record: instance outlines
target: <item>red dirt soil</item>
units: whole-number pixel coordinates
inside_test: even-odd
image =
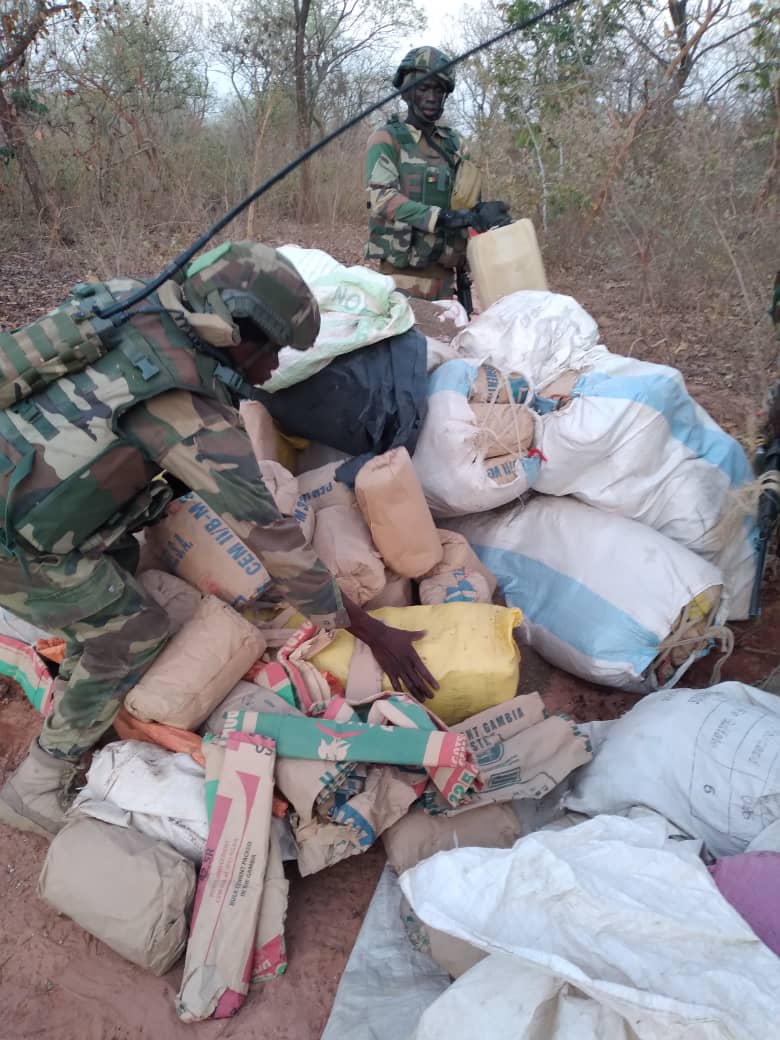
[[[315,876],[300,880],[294,866],[289,870],[292,881],[287,931],[289,962],[287,975],[253,990],[237,1018],[187,1026],[178,1022],[172,1007],[182,966],[160,979],[130,964],[36,898],[37,880],[46,850],[46,841],[0,826],[0,1008],[0,1040],[172,1040],[179,1037],[233,1040],[316,1040],[321,1034],[341,975],[384,861],[378,848]],[[745,416],[761,407],[739,358],[721,346],[701,319],[684,326],[676,313],[640,315],[620,286],[599,287],[594,281],[560,275],[554,288],[575,293],[600,324],[604,341],[613,350],[680,367],[693,382],[690,389],[718,421],[737,435],[744,430]],[[15,256],[0,256],[0,274],[5,290],[0,312],[0,325],[22,323],[57,301],[79,276],[71,263],[54,270],[37,255]],[[534,654],[523,651],[521,691],[541,690],[549,711],[566,711],[579,721],[618,717],[636,701],[634,697],[607,691],[549,667]],[[780,662],[780,583],[776,578],[766,583],[762,619],[734,625],[737,648],[723,670],[723,677],[758,683]],[[0,691],[0,780],[18,764],[41,723],[38,715],[16,691]],[[270,243],[296,240],[327,249],[331,229],[282,230]],[[361,234],[339,237],[338,259],[354,264]],[[686,685],[708,686],[713,662],[707,658],[688,673]],[[685,326],[686,344],[682,344],[678,329]],[[34,300],[25,288],[35,284]]]

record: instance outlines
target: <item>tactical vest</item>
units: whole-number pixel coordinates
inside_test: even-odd
[[[130,528],[141,525],[163,510],[170,495],[164,482],[152,480],[161,470],[121,427],[122,416],[135,405],[177,388],[229,402],[227,384],[236,387],[241,381],[234,371],[193,345],[192,334],[177,325],[168,313],[135,313],[127,322],[101,334],[108,352],[79,371],[71,372],[0,412],[0,554],[22,558],[43,554],[65,554],[75,549],[99,551]],[[104,307],[141,284],[127,280],[88,286],[94,304]],[[156,294],[147,299],[145,308],[159,306]]]
[[[457,170],[462,159],[458,136],[449,128],[439,128],[436,139],[445,155],[438,154],[422,137],[418,144],[407,125],[394,114],[384,128],[394,139],[401,192],[413,201],[445,209],[449,208]],[[400,222],[385,223],[370,216],[369,221],[369,241],[366,254],[369,258],[386,260],[398,268],[423,268],[435,262],[451,267],[456,266],[465,255],[468,233],[464,230],[438,231],[430,234]]]

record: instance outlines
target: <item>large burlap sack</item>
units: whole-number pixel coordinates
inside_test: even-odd
[[[138,581],[158,604],[162,606],[169,618],[171,636],[179,631],[186,622],[190,621],[195,614],[202,598],[201,593],[195,588],[176,576],[157,569],[148,569],[138,576]]]
[[[221,519],[195,493],[189,493],[170,504],[166,518],[146,530],[147,552],[152,552],[157,566],[177,575],[206,594],[214,595],[237,608],[260,598],[272,582],[262,563]]]
[[[167,972],[181,956],[187,943],[189,913],[195,893],[196,875],[194,865],[168,845],[128,828],[119,827],[86,817],[77,816],[55,836],[49,848],[38,885],[38,895],[57,911],[66,915],[120,955],[159,976]]]
[[[308,543],[312,539],[315,521],[314,514],[308,503],[300,494],[297,479],[281,464],[268,460],[258,461],[260,474],[266,486],[271,493],[278,508],[282,514],[293,517],[299,525]]]
[[[397,448],[367,462],[358,473],[355,483],[355,491],[360,509],[368,524],[375,545],[388,567],[397,574],[410,578],[418,578],[442,560],[442,550],[431,514],[410,457],[405,448]]]
[[[297,478],[299,495],[304,502],[308,504],[315,513],[332,506],[343,506],[348,507],[354,505],[356,500],[354,493],[347,485],[336,480],[335,474],[342,463],[341,461],[326,464],[316,469],[300,473]]]
[[[496,578],[480,561],[464,536],[455,532],[439,529],[438,534],[443,550],[443,559],[419,582],[420,601],[425,604],[456,602],[472,602],[491,603],[496,587]]]
[[[322,509],[316,515],[316,526],[314,531],[313,546],[319,558],[333,575],[342,591],[353,601],[363,605],[381,592],[385,584],[385,566],[372,541],[371,534],[356,504],[349,506],[334,506]]]
[[[419,808],[412,809],[408,814],[383,833],[382,838],[389,863],[399,875],[435,853],[461,847],[510,848],[520,836],[521,830],[518,818],[511,804],[491,804],[468,810],[454,816],[432,815]]]
[[[196,730],[265,650],[265,641],[260,631],[215,596],[206,596],[201,602],[194,617],[177,633],[137,684],[126,696],[125,705],[131,714],[144,721],[155,721],[190,730]]]
[[[426,704],[445,724],[453,725],[487,708],[513,698],[517,690],[520,656],[512,631],[523,621],[519,610],[484,604],[453,603],[402,608],[384,608],[371,614],[389,626],[409,631],[424,631],[426,635],[415,643],[415,649],[441,686]],[[330,672],[346,684],[355,646],[354,636],[345,631],[339,631],[329,645],[314,656],[311,662],[319,669]],[[376,690],[393,690],[387,677],[375,665],[375,676],[367,676],[365,692],[368,696]]]

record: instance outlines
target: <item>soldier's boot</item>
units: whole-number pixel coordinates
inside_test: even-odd
[[[0,791],[0,821],[21,830],[29,831],[51,839],[65,823],[65,812],[72,800],[77,765],[70,761],[58,758],[41,749],[36,740],[31,746],[27,756]]]

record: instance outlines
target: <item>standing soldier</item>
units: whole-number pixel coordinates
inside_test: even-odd
[[[50,837],[62,826],[79,760],[110,727],[125,693],[134,686],[164,647],[168,636],[168,616],[134,578],[139,546],[131,534],[161,515],[173,492],[159,475],[163,470],[200,495],[263,562],[281,596],[324,628],[345,627],[369,646],[391,681],[424,698],[436,684],[411,645],[422,633],[405,633],[384,626],[343,595],[292,517],[281,514],[261,479],[247,434],[240,425],[233,399],[270,378],[283,345],[306,351],[319,333],[318,305],[293,265],[270,247],[248,242],[223,244],[195,261],[181,284],[166,282],[118,327],[95,317],[94,307],[105,307],[141,286],[129,280],[77,286],[69,302],[46,317],[0,340],[0,606],[66,641],[66,654],[55,689],[55,705],[27,756],[0,793],[0,821]]]
[[[446,98],[456,86],[451,70],[440,71],[451,59],[434,47],[417,47],[405,55],[394,76],[393,85],[398,90],[429,73],[428,77],[402,93],[408,111],[403,122],[397,114],[368,138],[366,171],[369,216],[369,239],[363,252],[367,259],[380,260],[380,272],[393,276],[399,289],[412,296],[431,300],[452,297],[455,272],[465,271],[467,237],[470,226],[481,231],[510,222],[507,206],[501,202],[479,202],[481,176],[457,131],[439,124]]]

